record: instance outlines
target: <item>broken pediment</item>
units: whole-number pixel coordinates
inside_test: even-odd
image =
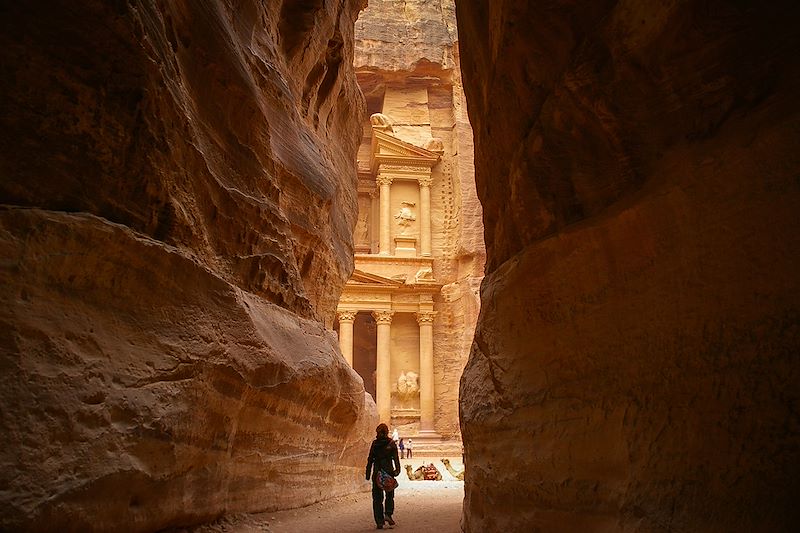
[[[355,284],[372,285],[383,285],[391,287],[395,287],[403,284],[404,281],[400,281],[355,269],[347,284],[351,285]]]
[[[406,170],[415,171],[429,171],[440,159],[440,154],[409,143],[385,132],[374,128],[372,138],[371,162],[370,167],[373,172],[377,172],[379,165],[389,165],[402,167]]]

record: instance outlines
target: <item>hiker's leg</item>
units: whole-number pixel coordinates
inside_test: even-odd
[[[383,490],[377,487],[377,486],[373,480],[372,488],[373,513],[376,525],[382,525],[384,522],[383,497]]]
[[[386,491],[385,511],[385,515],[389,516],[393,516],[394,506],[394,491]]]

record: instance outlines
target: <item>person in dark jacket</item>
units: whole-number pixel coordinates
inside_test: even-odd
[[[392,515],[394,510],[394,491],[385,491],[385,506],[384,502],[384,492],[377,484],[378,471],[382,471],[395,477],[399,475],[401,467],[396,443],[389,437],[388,425],[381,423],[376,429],[376,437],[371,446],[368,458],[365,475],[367,480],[372,479],[373,514],[378,529],[383,529],[385,523],[395,525]]]

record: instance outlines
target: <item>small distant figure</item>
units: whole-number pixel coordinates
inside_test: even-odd
[[[397,444],[399,440],[399,433],[397,428],[394,428],[392,435],[392,440]]]
[[[389,438],[389,430],[386,424],[382,423],[376,427],[376,437],[371,446],[368,458],[365,475],[367,480],[372,480],[372,492],[373,514],[377,529],[383,529],[385,522],[394,527],[395,523],[392,517],[394,509],[394,489],[384,490],[379,484],[384,476],[396,477],[401,473],[401,467],[397,447],[393,440]],[[388,480],[392,481],[396,487],[393,479]]]
[[[405,447],[403,438],[400,438],[399,441],[398,446],[400,453],[400,458],[403,459],[405,458],[404,453]]]
[[[406,457],[407,459],[411,459],[413,455],[413,442],[411,438],[409,438],[405,443]]]

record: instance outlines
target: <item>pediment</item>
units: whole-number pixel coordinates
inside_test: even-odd
[[[436,153],[425,149],[407,142],[381,131],[374,129],[372,139],[372,163],[371,167],[374,172],[376,165],[383,162],[400,163],[409,165],[430,168],[439,161],[440,155]]]
[[[402,283],[395,280],[356,269],[351,276],[347,283],[351,285],[382,285],[390,287],[396,287],[402,285]]]

